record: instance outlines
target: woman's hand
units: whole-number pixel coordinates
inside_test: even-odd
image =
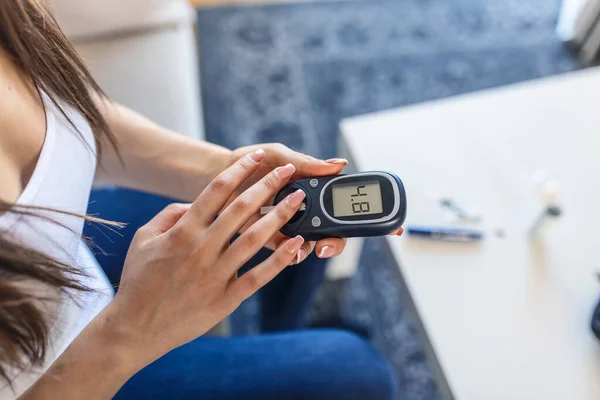
[[[296,172],[292,177],[292,181],[309,177],[338,175],[349,162],[344,159],[335,158],[327,160],[320,160],[305,154],[296,152],[279,143],[273,143],[244,147],[233,151],[232,162],[259,148],[264,149],[266,154],[262,164],[242,187],[243,188],[253,184],[267,174],[274,168],[290,163],[296,165]],[[346,244],[346,239],[330,238],[315,242],[306,242],[298,254],[296,263],[302,262],[314,249],[319,258],[329,258],[339,255],[343,250]],[[277,248],[287,238],[277,231],[268,242],[266,247],[273,249]],[[249,226],[261,217],[258,213],[249,220],[248,225],[242,228],[242,232]],[[231,201],[242,191],[236,191]],[[264,204],[272,204],[274,197]],[[401,235],[404,230],[400,230],[394,234]]]
[[[111,305],[111,315],[125,336],[135,338],[134,345],[148,363],[174,348],[184,344],[203,334],[235,310],[241,303],[293,262],[304,241],[302,236],[281,241],[269,259],[238,278],[237,270],[261,249],[297,211],[304,198],[304,192],[300,191],[292,194],[264,217],[247,224],[261,206],[284,186],[295,172],[295,168],[291,163],[273,170],[264,165],[265,151],[259,150],[244,156],[214,179],[192,205],[171,205],[136,233],[127,257],[119,291]],[[262,178],[242,192],[223,209],[234,192],[259,170],[264,172]],[[245,225],[245,232],[230,245],[230,239]]]
[[[292,163],[269,171],[258,181],[240,194],[224,208],[231,196],[261,167],[266,152],[259,150],[244,156],[215,178],[192,204],[170,205],[136,233],[127,256],[119,290],[114,300],[94,319],[45,373],[21,398],[27,400],[54,398],[66,399],[109,399],[134,374],[169,351],[202,335],[237,308],[239,304],[265,285],[294,260],[304,241],[300,236],[282,241],[271,257],[240,277],[236,276],[238,269],[264,246],[270,239],[298,210],[304,198],[303,190],[292,193],[268,214],[251,225],[246,224],[261,206],[287,183],[296,170]],[[230,245],[230,240],[245,224],[247,229]]]
[[[290,163],[296,166],[296,171],[292,177],[292,181],[308,177],[338,175],[348,163],[345,159],[320,160],[305,154],[296,152],[279,143],[273,143],[244,147],[233,151],[232,162],[259,148],[264,149],[266,154],[263,162],[241,189],[253,184],[267,174],[274,168]],[[305,242],[298,254],[297,263],[302,262],[314,249],[319,258],[329,258],[339,255],[343,250],[346,244],[346,239],[330,238],[315,242]],[[271,249],[275,249],[287,238],[279,232],[275,232],[265,246]],[[241,232],[261,217],[257,212],[242,229]],[[276,193],[264,204],[272,204]],[[236,192],[230,201],[234,200],[237,195],[241,194],[241,190]]]

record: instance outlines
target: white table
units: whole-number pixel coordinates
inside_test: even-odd
[[[432,242],[408,237],[384,239],[399,268],[427,348],[445,396],[462,400],[600,400],[600,347],[589,329],[592,310],[600,295],[600,284],[594,275],[600,268],[600,83],[600,68],[344,120],[341,124],[342,144],[349,153],[354,168],[361,170],[387,170],[396,172],[405,182],[408,199],[408,224],[438,224],[446,222],[438,204],[440,197],[449,197],[482,210],[486,238],[480,245]],[[562,186],[561,197],[565,215],[545,237],[543,245],[531,245],[526,231],[542,207],[533,189],[532,177],[539,169],[551,169]],[[495,229],[505,230],[505,238],[494,236]]]

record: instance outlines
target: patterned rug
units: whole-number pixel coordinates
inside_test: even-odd
[[[346,117],[425,101],[565,72],[579,68],[575,59],[561,44],[554,33],[560,0],[406,0],[388,1],[370,0],[214,8],[199,11],[198,18],[204,115],[208,140],[232,148],[260,142],[282,142],[297,150],[321,157],[335,156],[339,120]],[[373,341],[391,361],[397,370],[403,389],[402,399],[434,399],[438,397],[435,381],[425,361],[422,346],[405,313],[399,288],[393,284],[397,268],[384,260],[376,240],[367,240],[357,275],[342,285],[331,282],[323,287],[311,314],[316,318],[340,307],[342,313],[373,328]],[[247,304],[242,311],[252,313],[252,304]]]

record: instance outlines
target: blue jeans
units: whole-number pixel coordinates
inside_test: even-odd
[[[396,384],[394,372],[378,352],[367,342],[352,334],[341,331],[323,330],[313,330],[230,338],[202,337],[169,353],[133,377],[116,396],[117,400],[149,399],[230,400],[317,400],[391,400],[396,398]]]
[[[397,383],[394,370],[371,345],[360,337],[343,331],[331,330],[300,331],[306,324],[305,314],[308,306],[324,276],[324,261],[312,256],[301,265],[289,267],[259,293],[261,308],[261,332],[281,332],[243,337],[203,337],[172,351],[134,376],[117,394],[116,399],[172,399],[267,400],[271,399],[308,400],[326,399],[335,400],[394,400],[397,395]],[[99,234],[94,226],[87,225],[84,231],[106,255],[97,254],[98,260],[113,284],[118,284],[128,247],[135,231],[172,200],[117,188],[93,191],[88,213],[104,218],[128,223],[121,236]],[[261,251],[243,269],[250,268],[269,255],[269,251]]]

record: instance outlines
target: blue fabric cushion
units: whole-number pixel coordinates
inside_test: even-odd
[[[122,270],[130,243],[136,231],[174,200],[137,191],[117,188],[102,188],[104,189],[93,190],[90,197],[90,204],[88,208],[88,214],[107,220],[122,222],[128,224],[124,229],[112,230],[95,223],[86,223],[84,229],[84,235],[92,240],[95,250],[96,258],[113,285],[117,285],[120,280]]]

